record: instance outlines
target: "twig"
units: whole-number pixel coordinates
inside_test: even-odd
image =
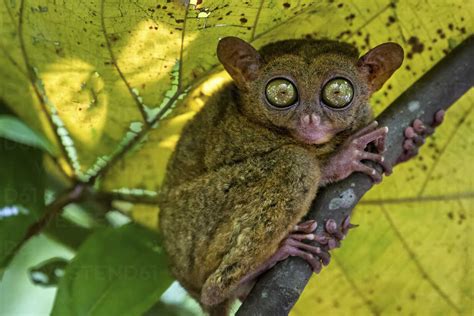
[[[50,222],[60,215],[64,207],[69,204],[77,201],[81,199],[86,191],[87,187],[86,185],[79,183],[75,185],[75,186],[58,196],[53,202],[46,206],[46,210],[43,216],[29,227],[22,240],[17,244],[15,248],[11,253],[13,255],[31,238],[36,235],[42,232]]]
[[[470,36],[443,59],[407,90],[377,118],[381,126],[387,126],[389,131],[386,141],[387,150],[384,155],[385,160],[393,166],[402,152],[403,130],[407,127],[417,118],[427,123],[432,122],[435,113],[441,109],[446,109],[474,85],[474,64],[471,59],[474,54],[474,36]],[[298,299],[312,274],[310,266],[302,259],[295,257],[290,257],[262,275],[238,311],[236,315],[270,315],[274,316],[287,315]],[[350,214],[357,203],[361,198],[372,186],[372,182],[368,176],[359,173],[355,173],[346,179],[322,189],[315,200],[307,216],[308,219],[313,219],[320,223],[324,223],[327,219],[332,218],[341,223],[344,218]],[[318,225],[318,232],[322,232],[323,225]]]

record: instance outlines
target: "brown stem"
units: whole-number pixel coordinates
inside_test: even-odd
[[[75,184],[75,186],[59,195],[55,200],[46,206],[46,210],[44,214],[38,221],[34,223],[29,227],[22,240],[17,244],[15,248],[12,252],[12,256],[32,237],[42,232],[53,219],[57,218],[58,215],[60,215],[64,207],[71,203],[79,201],[84,195],[87,190],[87,186],[81,183]]]

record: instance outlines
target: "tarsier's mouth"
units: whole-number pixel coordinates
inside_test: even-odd
[[[306,128],[300,128],[292,131],[292,135],[297,139],[302,142],[309,144],[323,144],[329,141],[333,138],[337,131],[330,128],[326,128],[325,126],[316,126],[318,127]]]

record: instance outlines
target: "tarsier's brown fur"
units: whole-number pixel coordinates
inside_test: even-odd
[[[389,65],[387,70],[376,63],[374,67],[367,66],[373,58],[366,63],[358,59],[358,51],[350,45],[331,41],[295,40],[273,43],[262,48],[257,55],[240,47],[236,38],[237,43],[221,44],[219,57],[237,84],[229,84],[212,98],[186,127],[168,166],[167,174],[160,198],[160,228],[164,236],[166,250],[170,257],[172,273],[188,292],[200,302],[205,309],[215,314],[224,313],[227,304],[241,293],[242,279],[263,264],[278,248],[280,243],[307,212],[322,182],[322,169],[330,157],[349,136],[372,120],[368,99],[373,91],[379,88],[398,66]],[[300,99],[297,107],[288,111],[271,109],[265,102],[264,89],[269,77],[282,75],[294,78]],[[339,76],[349,78],[354,84],[354,97],[350,108],[336,111],[321,107],[319,91],[325,80]],[[316,112],[321,118],[321,122],[333,128],[334,132],[322,144],[307,144],[296,137],[302,115]]]

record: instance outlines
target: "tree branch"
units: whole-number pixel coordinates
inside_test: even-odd
[[[446,109],[474,85],[474,64],[471,59],[474,54],[474,36],[471,35],[422,77],[390,105],[377,119],[381,127],[386,125],[389,129],[386,141],[387,150],[384,154],[385,161],[393,165],[402,152],[402,143],[404,139],[404,130],[417,118],[427,123],[431,123],[436,112],[441,109]],[[310,266],[301,258],[289,257],[261,276],[256,284],[238,311],[236,315],[287,315],[299,297],[312,274]],[[372,182],[368,176],[356,172],[346,179],[320,190],[307,216],[308,219],[314,219],[319,223],[323,223],[331,217],[339,223],[350,214],[357,203],[372,186]],[[322,233],[325,226],[321,224],[317,227],[317,232]]]

